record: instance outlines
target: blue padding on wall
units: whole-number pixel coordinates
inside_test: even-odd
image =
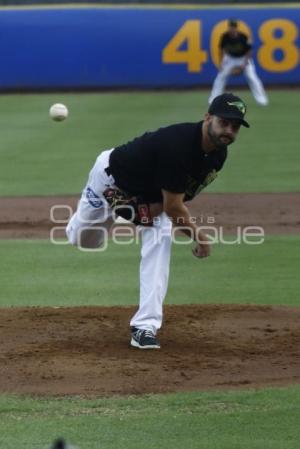
[[[254,45],[254,58],[259,75],[266,84],[300,84],[299,45],[300,8],[253,8],[249,10],[241,8],[224,9],[144,8],[104,8],[91,6],[84,8],[74,7],[58,8],[0,9],[0,52],[1,56],[0,89],[94,88],[123,86],[132,87],[196,86],[211,84],[218,70],[213,62],[211,48],[212,33],[218,23],[232,17],[242,20],[251,29]],[[163,63],[163,51],[172,39],[187,22],[192,25],[176,50],[179,54],[187,50],[190,58],[191,41],[206,53],[206,61],[198,68],[191,69],[187,63]],[[199,43],[193,30],[199,27],[200,37]],[[237,85],[244,81],[240,76],[233,80]],[[296,61],[295,52],[299,56]]]

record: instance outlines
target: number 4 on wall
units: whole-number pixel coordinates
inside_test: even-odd
[[[201,49],[201,20],[187,20],[184,24],[172,38],[163,50],[162,55],[163,63],[182,63],[187,64],[188,72],[200,72],[202,69],[202,64],[208,61],[207,52]]]

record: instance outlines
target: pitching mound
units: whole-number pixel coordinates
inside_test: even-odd
[[[135,308],[80,307],[76,308],[14,308],[0,309],[0,326],[1,330],[0,353],[1,392],[26,393],[44,395],[62,395],[77,394],[89,396],[117,394],[134,394],[215,389],[224,388],[281,385],[300,382],[300,308],[244,306],[166,306],[164,329],[160,332],[161,350],[140,350],[129,347],[128,321]]]

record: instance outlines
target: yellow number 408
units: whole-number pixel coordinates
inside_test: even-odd
[[[271,72],[283,72],[294,69],[299,63],[299,50],[296,44],[296,40],[298,36],[298,30],[295,24],[291,21],[283,19],[272,19],[263,23],[258,31],[262,44],[258,50],[258,60],[262,68]],[[188,72],[201,72],[203,64],[208,61],[208,53],[202,49],[201,20],[188,20],[183,25],[176,33],[167,44],[163,50],[162,55],[162,61],[167,64],[171,63],[174,64],[179,63],[187,65]],[[212,31],[210,47],[212,59],[215,65],[219,65],[218,56],[218,42],[221,35],[225,30],[227,21],[223,21],[215,25]],[[251,37],[251,31],[244,22],[239,22],[239,28]],[[276,60],[275,55],[275,50],[279,50],[283,53],[280,61]],[[282,36],[276,38],[275,34],[278,29]]]

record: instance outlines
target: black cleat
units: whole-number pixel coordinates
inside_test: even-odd
[[[148,330],[137,329],[136,327],[132,327],[131,330],[131,346],[142,349],[160,349],[160,344],[155,335],[152,331]]]

